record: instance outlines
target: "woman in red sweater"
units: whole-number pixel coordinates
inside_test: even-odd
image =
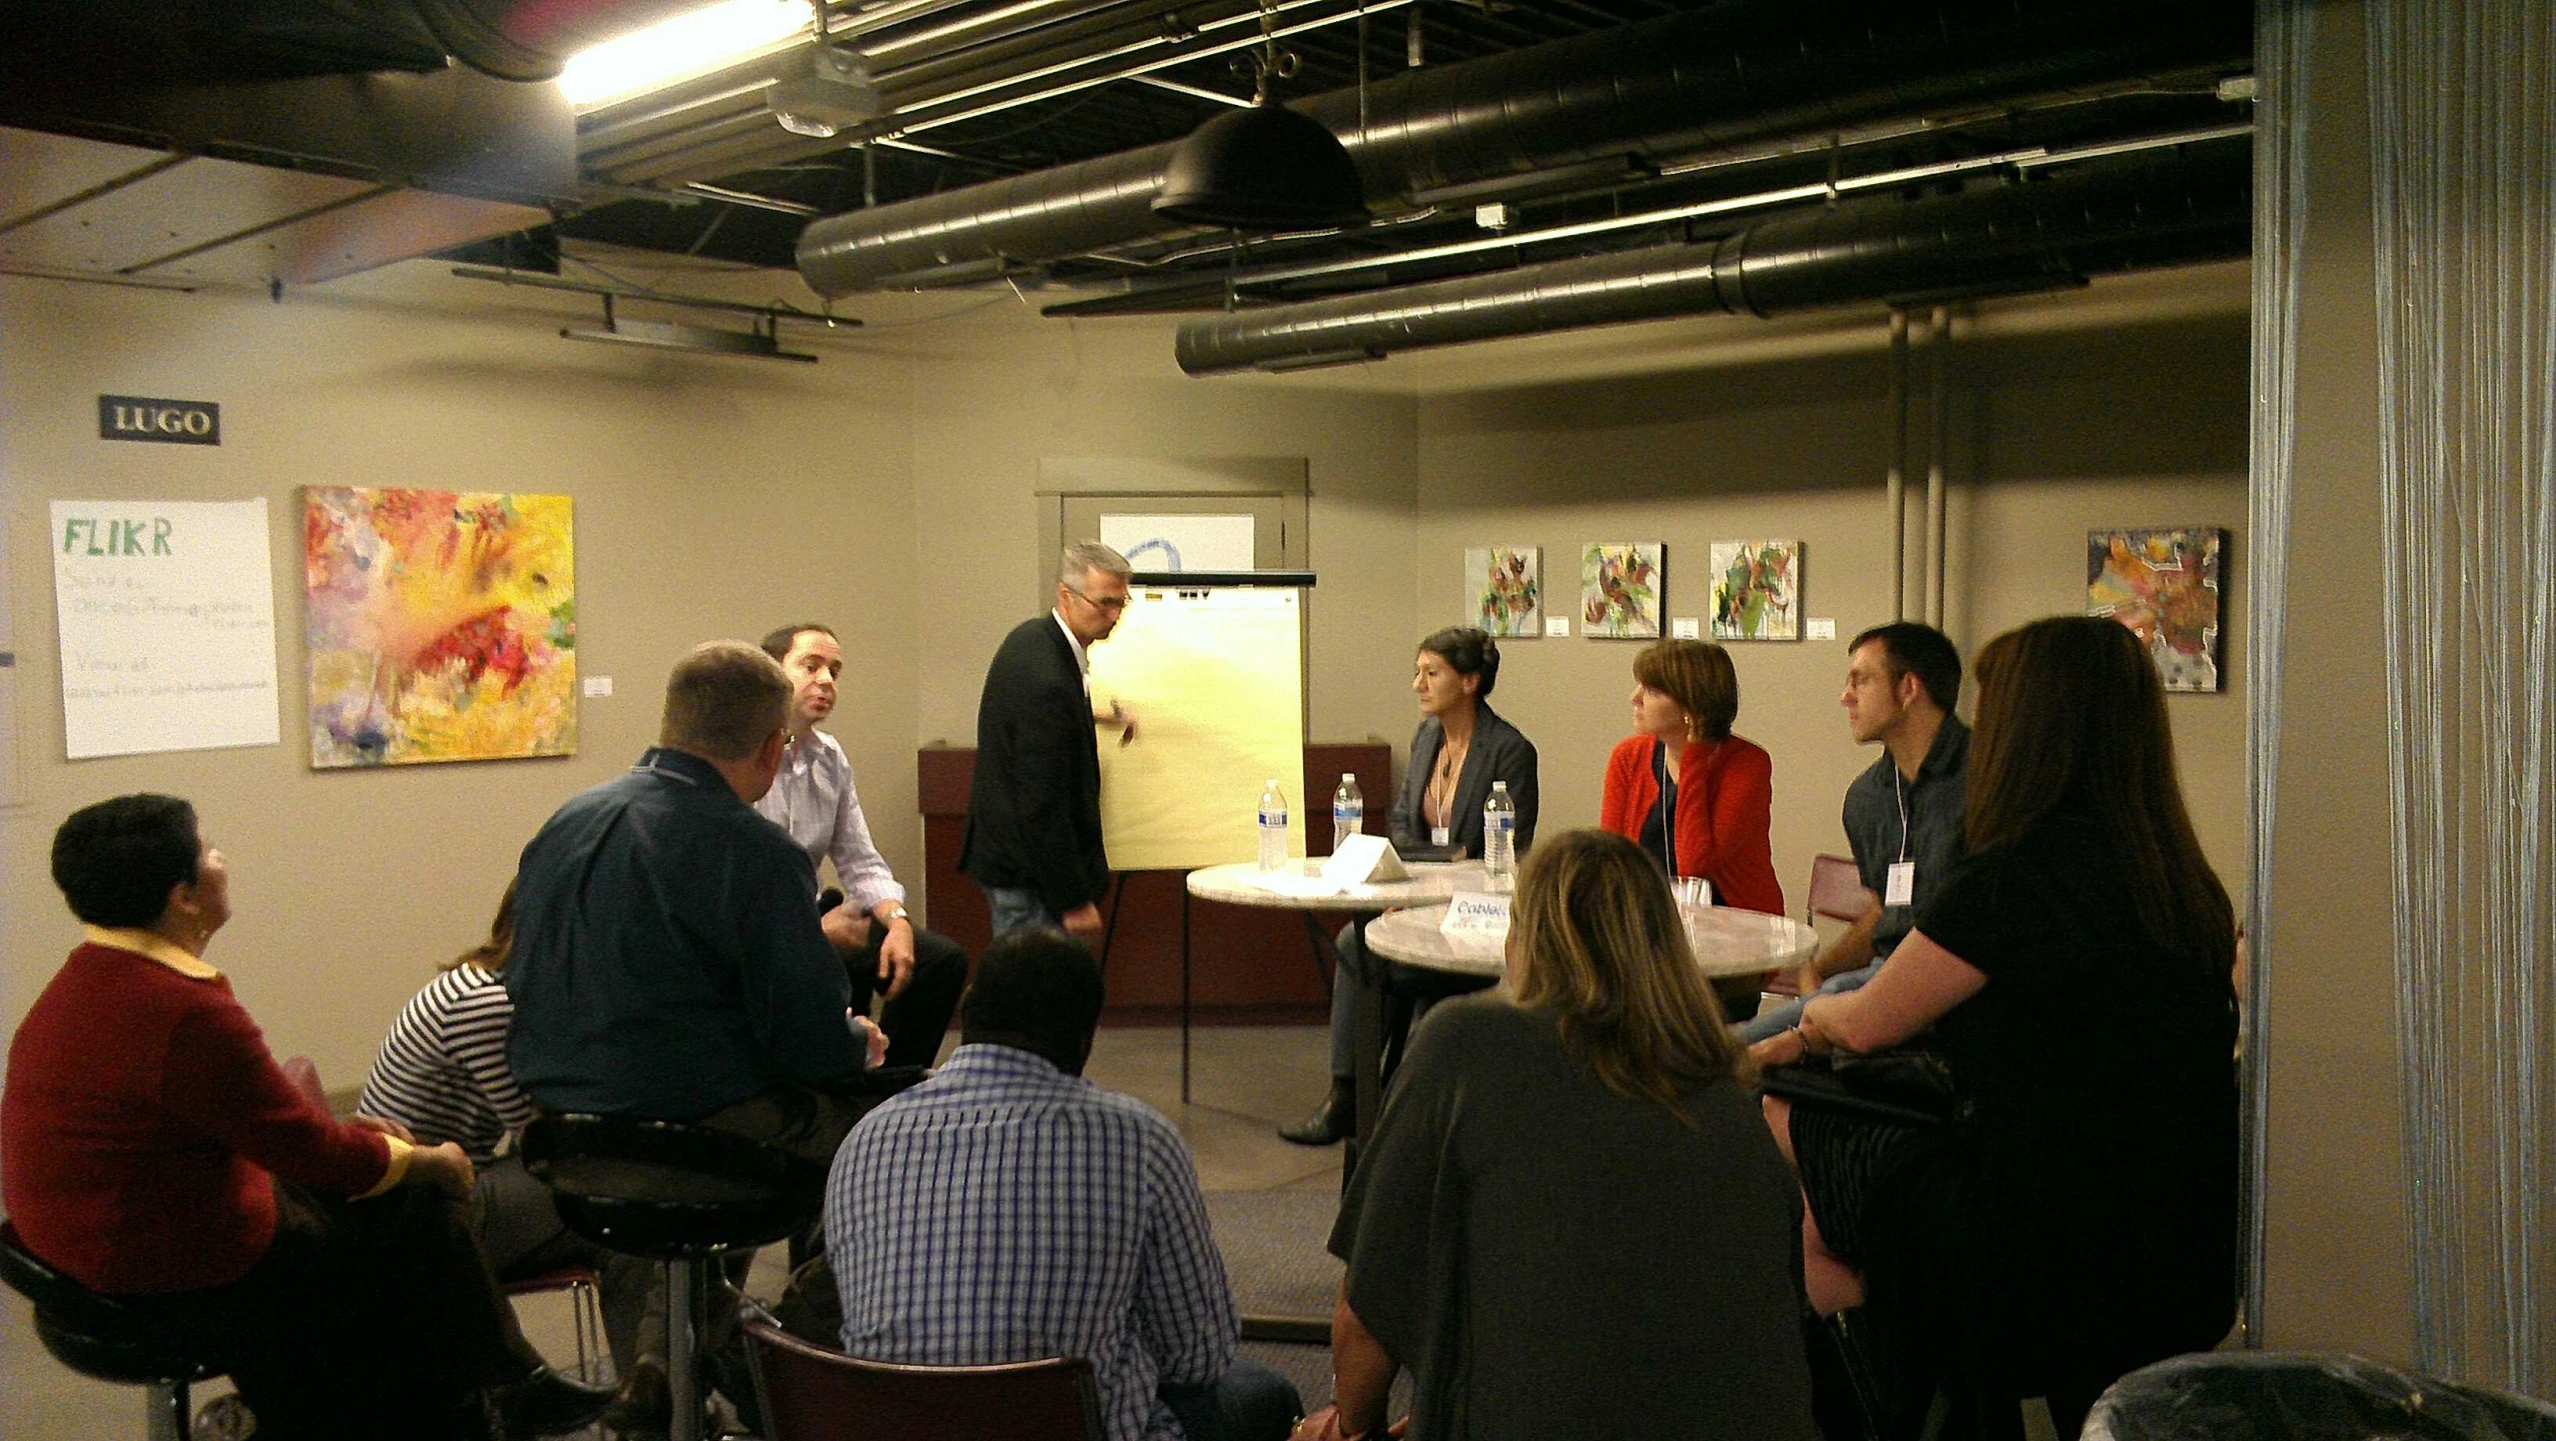
[[[53,839],[52,870],[86,936],[38,998],[13,1038],[0,1103],[0,1195],[23,1245],[91,1290],[123,1298],[232,1375],[264,1438],[446,1437],[486,1433],[483,1393],[495,1392],[512,1433],[569,1430],[592,1419],[609,1394],[559,1378],[523,1340],[462,1215],[473,1167],[457,1145],[418,1146],[396,1122],[334,1118],[285,1077],[223,975],[200,957],[231,913],[226,862],[202,840],[192,806],[173,796],[131,795],[89,806],[68,818]]]
[[[1735,671],[1723,647],[1698,640],[1669,640],[1650,645],[1635,658],[1632,704],[1637,732],[1616,745],[1608,763],[1601,808],[1602,827],[1633,840],[1675,876],[1706,879],[1718,904],[1782,915],[1785,901],[1771,862],[1771,760],[1764,749],[1730,732],[1740,703]]]

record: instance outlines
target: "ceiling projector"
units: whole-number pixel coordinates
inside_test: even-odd
[[[842,130],[875,118],[885,109],[882,96],[857,52],[828,45],[817,48],[809,73],[772,82],[765,91],[765,103],[785,131],[813,138],[831,138]]]

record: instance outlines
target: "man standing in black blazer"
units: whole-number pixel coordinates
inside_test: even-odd
[[[959,868],[977,882],[988,900],[994,935],[1034,926],[1057,926],[1096,944],[1104,925],[1097,906],[1109,879],[1100,820],[1096,724],[1118,728],[1122,744],[1134,737],[1135,718],[1115,702],[1105,714],[1094,711],[1088,690],[1088,646],[1109,637],[1128,604],[1129,564],[1114,548],[1096,542],[1076,542],[1064,550],[1054,611],[1023,623],[1006,636],[990,667],[979,705],[977,754]]]

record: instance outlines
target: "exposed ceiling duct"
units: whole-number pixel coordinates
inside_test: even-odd
[[[2027,5],[2018,0],[1737,1],[1454,65],[1413,71],[1368,87],[1363,104],[1355,89],[1318,96],[1297,107],[1334,130],[1357,160],[1371,202],[1414,198],[1460,185],[1595,162],[1659,165],[1788,136],[1823,133],[1877,120],[1989,106],[2145,75],[2177,74],[2249,62],[2252,35],[2247,9],[2218,0],[2091,0],[2069,5]],[[967,280],[1173,231],[1149,209],[1174,146],[1165,144],[815,221],[800,236],[800,273],[821,294]]]
[[[1176,336],[1176,359],[1192,375],[1256,368],[1280,370],[1376,358],[1395,351],[1623,322],[1712,313],[1766,316],[1829,306],[2048,289],[2081,283],[2089,275],[2236,257],[2247,253],[2251,214],[2251,150],[2244,142],[2216,142],[2187,156],[2114,163],[2064,178],[2010,184],[1912,202],[1879,198],[1773,219],[1712,242],[1609,254],[1365,295],[1248,310],[1185,322]]]

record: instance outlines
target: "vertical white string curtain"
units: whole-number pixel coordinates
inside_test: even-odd
[[[2369,76],[2381,422],[2397,980],[2418,1360],[2428,1370],[2545,1395],[2556,1394],[2556,1201],[2548,1191],[2556,1139],[2556,882],[2547,805],[2556,782],[2556,694],[2550,626],[2556,615],[2556,88],[2556,7],[2513,0],[2369,0]]]
[[[2247,737],[2250,786],[2250,884],[2246,911],[2250,959],[2245,1000],[2242,1227],[2244,1340],[2250,1349],[2262,1346],[2266,1199],[2265,1133],[2268,1115],[2268,1014],[2274,938],[2268,885],[2275,828],[2290,520],[2296,441],[2295,383],[2301,276],[2304,272],[2308,47],[2313,11],[2290,0],[2260,0],[2257,10],[2252,359],[2248,539]]]

